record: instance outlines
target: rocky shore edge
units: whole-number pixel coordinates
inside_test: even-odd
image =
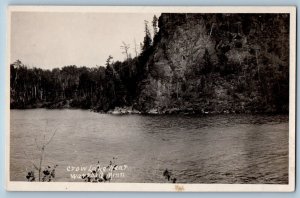
[[[100,110],[96,109],[84,108],[77,107],[72,105],[72,100],[62,100],[64,101],[59,101],[51,103],[37,103],[34,105],[29,105],[22,107],[17,107],[11,106],[11,109],[35,109],[39,108],[52,109],[85,109],[90,110],[94,112],[105,114],[120,115],[141,114],[146,115],[171,115],[175,114],[186,115],[205,115],[228,114],[281,114],[285,112],[278,112],[274,109],[256,109],[246,108],[238,106],[233,107],[229,105],[227,106],[232,108],[225,108],[226,105],[222,105],[212,109],[212,106],[206,106],[206,108],[202,108],[198,107],[195,108],[184,106],[180,108],[173,107],[171,108],[151,108],[147,110],[143,111],[139,110],[133,106],[116,107],[107,111]]]

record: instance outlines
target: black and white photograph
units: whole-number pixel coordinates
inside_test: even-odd
[[[296,7],[157,7],[45,6],[9,6],[8,11],[9,56],[7,62],[9,92],[7,96],[9,102],[7,116],[9,127],[6,136],[7,190],[62,191],[233,191],[293,191],[295,183],[295,63],[295,30]]]

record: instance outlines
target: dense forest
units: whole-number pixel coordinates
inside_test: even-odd
[[[44,70],[37,68],[29,68],[25,66],[19,61],[11,64],[11,108],[37,108],[41,107],[52,108],[74,108],[93,109],[97,111],[107,111],[115,107],[128,106],[132,105],[137,94],[137,82],[143,78],[143,57],[138,57],[121,62],[118,61],[111,63],[112,56],[107,59],[106,67],[89,68],[87,67],[66,66],[60,69],[56,68],[51,70]]]
[[[157,19],[155,15],[151,24],[145,23],[145,35],[144,40],[141,44],[141,52],[132,58],[128,53],[128,47],[125,43],[121,47],[127,59],[123,61],[114,61],[112,56],[107,57],[106,65],[92,68],[86,67],[78,67],[74,65],[48,70],[36,68],[29,68],[19,60],[10,65],[10,80],[11,108],[23,109],[28,108],[79,108],[90,109],[100,112],[107,112],[119,108],[132,109],[142,113],[269,113],[287,113],[289,98],[289,14],[167,14],[163,14]],[[153,28],[153,35],[150,34],[149,28]]]

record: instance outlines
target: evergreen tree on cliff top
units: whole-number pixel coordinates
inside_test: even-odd
[[[142,52],[144,52],[151,47],[152,43],[152,40],[150,31],[148,25],[148,21],[145,20],[145,35],[142,48]]]

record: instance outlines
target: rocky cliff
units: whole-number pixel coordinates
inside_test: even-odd
[[[289,16],[285,14],[162,14],[159,20],[159,31],[154,39],[153,50],[146,64],[147,77],[139,83],[139,93],[134,107],[143,112],[168,113],[178,112],[197,113],[238,113],[261,112],[267,113],[278,112],[287,112],[288,108],[289,42]]]

